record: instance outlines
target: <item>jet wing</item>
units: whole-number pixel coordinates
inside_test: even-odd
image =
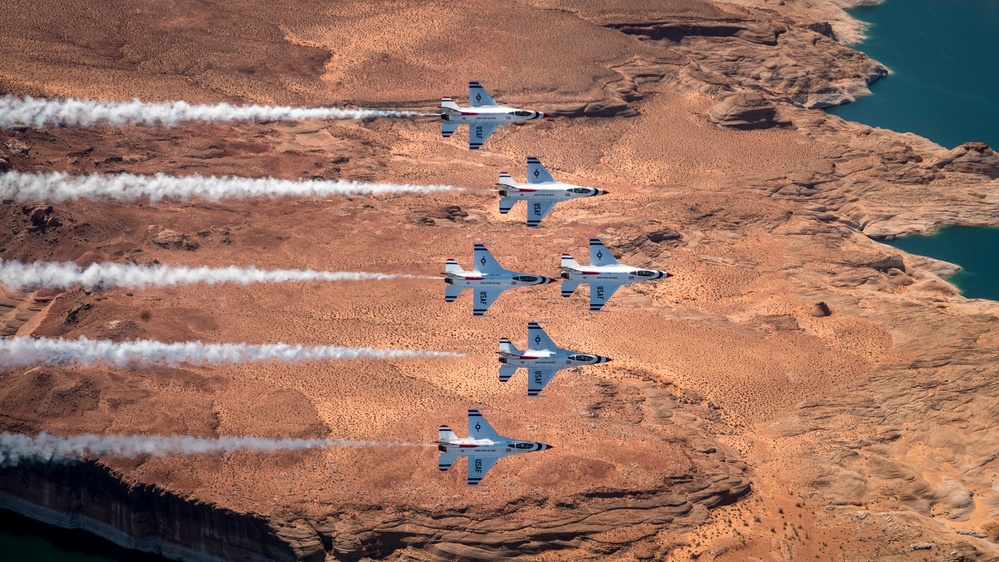
[[[502,293],[505,290],[501,288],[491,288],[487,289],[481,288],[476,288],[473,293],[474,297],[473,304],[473,316],[483,316],[491,305]]]
[[[451,122],[442,122],[442,136],[446,138],[450,137],[455,131],[459,125],[459,123]]]
[[[501,457],[495,456],[468,455],[468,471],[467,484],[470,486],[475,486],[479,484],[486,474]]]
[[[620,286],[619,284],[596,282],[598,283],[591,283],[590,290],[590,311],[599,311],[603,306],[611,297]]]
[[[559,369],[550,368],[546,369],[541,369],[533,368],[528,370],[528,396],[532,397],[537,396],[550,381]]]
[[[590,238],[590,266],[597,266],[618,265],[619,263],[603,244],[602,241],[596,238]]]
[[[473,244],[473,252],[474,266],[479,272],[493,274],[501,273],[506,271],[490,253],[484,244],[478,243]]]
[[[483,107],[496,106],[498,105],[482,86],[478,81],[471,81],[469,84],[469,103],[470,107]]]
[[[528,201],[528,209],[527,226],[532,227],[536,227],[551,210],[557,201]]]
[[[499,125],[499,123],[477,123],[473,122],[469,124],[469,150],[478,150],[486,141]]]
[[[485,419],[478,409],[468,409],[468,434],[470,438],[478,440],[481,439],[490,439],[497,441],[502,439]]]
[[[528,183],[548,183],[555,182],[553,177],[541,163],[538,157],[527,157],[527,179]]]
[[[537,322],[528,322],[528,350],[559,350],[560,348],[554,343]]]

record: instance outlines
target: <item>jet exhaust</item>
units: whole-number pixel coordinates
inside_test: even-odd
[[[125,202],[132,202],[145,199],[154,204],[166,199],[182,202],[196,196],[211,201],[260,197],[326,197],[330,196],[442,192],[461,189],[450,185],[386,184],[336,180],[284,180],[271,178],[207,177],[196,175],[176,177],[160,173],[150,176],[130,174],[102,175],[71,175],[63,173],[26,173],[11,171],[0,175],[0,198],[19,202],[42,201],[61,202],[77,199],[105,200],[110,199]]]
[[[221,268],[162,265],[148,265],[105,263],[96,263],[83,267],[70,262],[39,262],[27,263],[0,260],[0,284],[13,289],[32,290],[42,288],[68,289],[78,286],[89,288],[119,287],[126,288],[145,288],[151,286],[174,286],[198,283],[214,284],[225,283],[239,284],[326,281],[356,281],[402,279],[437,279],[429,276],[359,272],[302,270],[270,270],[233,266]]]
[[[67,463],[87,458],[110,455],[122,457],[133,457],[145,455],[162,456],[173,454],[220,454],[244,451],[270,452],[293,451],[339,447],[354,448],[377,447],[426,447],[434,444],[394,442],[360,441],[337,439],[270,438],[226,436],[215,438],[207,438],[188,436],[101,435],[87,434],[69,437],[61,437],[43,432],[36,435],[31,435],[2,432],[0,436],[0,467],[10,467],[29,462],[44,463]]]
[[[100,363],[119,368],[187,364],[240,364],[250,362],[277,362],[292,363],[306,361],[342,361],[372,359],[453,358],[466,357],[461,353],[422,350],[384,349],[331,346],[309,346],[284,344],[206,343],[195,341],[170,343],[148,340],[135,340],[120,342],[108,340],[94,340],[83,337],[76,339],[14,337],[0,340],[0,368],[10,369],[34,365],[90,365]]]
[[[171,127],[186,121],[214,122],[231,121],[256,121],[330,119],[403,118],[436,117],[437,113],[405,111],[319,107],[315,108],[285,106],[214,104],[189,104],[183,101],[145,102],[135,99],[129,102],[67,98],[50,99],[7,95],[0,99],[0,128],[28,127],[37,129],[47,126],[88,127],[100,122],[116,126],[135,125]]]

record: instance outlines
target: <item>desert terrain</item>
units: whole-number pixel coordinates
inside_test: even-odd
[[[23,292],[6,289],[0,307],[4,336],[341,345],[456,351],[465,358],[120,369],[42,365],[0,373],[0,430],[17,432],[288,436],[432,444],[440,423],[464,433],[465,409],[482,406],[499,433],[554,444],[554,450],[500,460],[480,489],[464,486],[464,461],[439,474],[433,446],[99,459],[99,464],[131,486],[157,486],[187,500],[264,518],[302,559],[438,559],[985,560],[999,558],[998,303],[964,298],[943,279],[955,266],[891,249],[876,240],[946,225],[999,223],[999,155],[974,142],[950,151],[919,137],[846,122],[818,108],[852,99],[888,70],[848,46],[861,30],[834,2],[722,1],[441,3],[116,2],[16,3],[0,17],[0,95],[435,110],[442,95],[464,104],[468,79],[481,80],[499,102],[545,111],[551,119],[499,128],[480,152],[467,151],[467,127],[442,140],[438,119],[186,123],[172,128],[124,126],[0,130],[0,167],[25,172],[191,174],[455,185],[464,190],[433,194],[135,203],[84,201],[0,204],[0,255],[4,260],[151,263],[438,275],[449,257],[469,267],[473,242],[483,242],[510,269],[555,277],[562,252],[586,260],[586,240],[599,236],[624,263],[670,270],[673,278],[622,288],[599,315],[586,312],[587,288],[564,300],[554,284],[506,292],[483,318],[472,318],[469,294],[446,304],[440,279]],[[543,321],[551,338],[567,348],[613,357],[613,363],[560,372],[539,399],[528,399],[523,371],[504,385],[497,380],[496,341],[503,336],[522,346],[528,321]],[[494,186],[500,170],[522,179],[527,155],[539,155],[558,180],[610,190],[607,196],[559,204],[537,230],[524,227],[524,206],[500,216]]]

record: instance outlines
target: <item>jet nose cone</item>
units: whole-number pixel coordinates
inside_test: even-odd
[[[609,191],[601,189],[597,189],[597,191],[596,195],[604,195],[609,194]]]
[[[600,358],[602,363],[607,363],[612,361],[612,359],[608,357],[602,357]]]
[[[545,118],[545,114],[542,112],[537,112],[537,118],[540,119]]]
[[[554,279],[546,277],[542,277],[541,280],[540,284],[546,284],[553,283],[554,281]]]
[[[539,444],[539,450],[545,450],[552,449],[555,447],[553,446],[548,444],[540,443]]]
[[[661,276],[664,278],[668,278],[674,276],[670,273],[666,272],[662,272],[663,275]]]

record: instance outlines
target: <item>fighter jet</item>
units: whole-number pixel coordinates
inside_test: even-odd
[[[445,281],[445,302],[453,302],[465,288],[474,289],[473,316],[482,316],[493,302],[505,291],[509,289],[524,286],[545,284],[553,282],[551,278],[520,273],[503,269],[482,243],[475,243],[474,252],[475,269],[468,271],[463,270],[455,260],[451,259],[446,260]]]
[[[502,365],[499,370],[499,380],[506,383],[518,369],[524,366],[528,371],[528,396],[537,396],[559,370],[585,365],[605,363],[612,359],[606,357],[586,354],[560,348],[550,339],[537,322],[528,322],[528,350],[519,350],[507,339],[501,339],[499,345],[499,361]]]
[[[561,291],[563,297],[569,297],[581,283],[590,283],[590,311],[599,311],[620,286],[636,282],[670,277],[669,272],[638,268],[620,264],[605,247],[600,239],[590,238],[590,266],[586,267],[580,265],[569,255],[562,255],[561,260],[561,277],[563,281]]]
[[[449,138],[459,125],[467,123],[469,127],[469,150],[478,150],[498,126],[516,122],[543,118],[544,114],[538,111],[526,110],[498,105],[477,81],[470,81],[469,86],[469,107],[464,108],[460,107],[450,98],[441,98],[442,137]]]
[[[605,190],[557,182],[541,163],[538,157],[528,156],[527,161],[527,184],[517,183],[507,172],[500,172],[498,185],[500,189],[499,211],[503,214],[508,213],[519,200],[526,200],[528,208],[527,226],[536,228],[556,203],[572,199],[602,195],[608,193]]]
[[[468,456],[467,485],[472,486],[478,485],[496,461],[506,456],[549,449],[554,447],[543,443],[517,440],[501,436],[493,429],[477,409],[468,409],[468,438],[460,438],[447,426],[440,426],[438,448],[441,453],[439,459],[438,468],[442,471],[447,471],[459,456]]]

